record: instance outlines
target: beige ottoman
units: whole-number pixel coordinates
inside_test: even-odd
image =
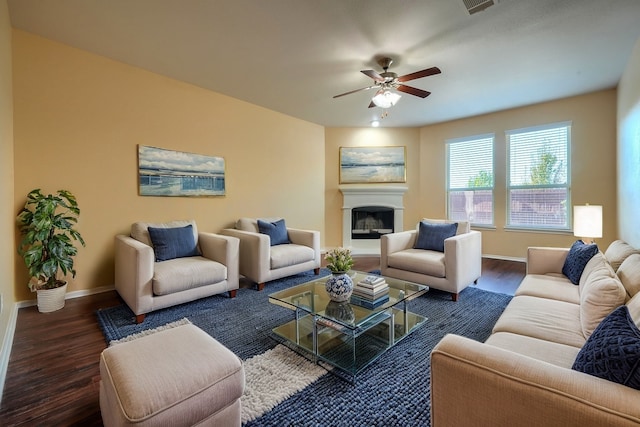
[[[100,405],[104,426],[178,426],[207,425],[230,426],[241,424],[240,399],[244,389],[244,372],[241,360],[225,347],[196,326],[189,324],[165,330],[127,342],[120,343],[106,349],[101,353],[100,368],[101,379],[100,388]]]

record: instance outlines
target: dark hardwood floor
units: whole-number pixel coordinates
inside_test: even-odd
[[[64,309],[51,313],[43,314],[38,312],[36,307],[23,308],[19,310],[16,329],[0,411],[0,426],[102,426],[99,404],[99,357],[106,344],[94,314],[97,309],[122,304],[115,290],[89,296],[68,300]],[[489,291],[513,294],[525,274],[525,264],[520,262],[484,259],[482,275],[476,286]],[[354,269],[365,271],[379,269],[379,257],[356,257]],[[253,286],[243,281],[241,287]]]

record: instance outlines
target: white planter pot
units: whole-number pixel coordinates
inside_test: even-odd
[[[52,312],[63,308],[65,304],[65,300],[67,284],[65,282],[65,285],[61,287],[50,289],[37,290],[37,304],[39,312],[44,313]]]

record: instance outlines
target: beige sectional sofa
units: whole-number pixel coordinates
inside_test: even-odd
[[[527,258],[527,274],[513,298],[497,322],[490,337],[483,343],[455,335],[446,335],[431,353],[431,414],[433,427],[454,426],[636,426],[640,424],[640,390],[573,370],[572,366],[581,348],[602,319],[622,304],[626,304],[635,323],[640,326],[640,254],[624,242],[616,241],[609,246],[604,254],[600,251],[586,264],[578,285],[573,284],[561,273],[569,248],[529,248]]]

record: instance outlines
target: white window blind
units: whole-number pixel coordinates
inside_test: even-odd
[[[508,181],[508,226],[521,228],[569,230],[567,209],[570,204],[569,167],[570,123],[561,123],[546,126],[508,131],[506,133],[509,154]]]
[[[494,161],[493,156],[494,134],[447,140],[447,190],[448,206],[447,210],[448,218],[452,220],[465,220],[477,225],[493,225],[493,219]]]

